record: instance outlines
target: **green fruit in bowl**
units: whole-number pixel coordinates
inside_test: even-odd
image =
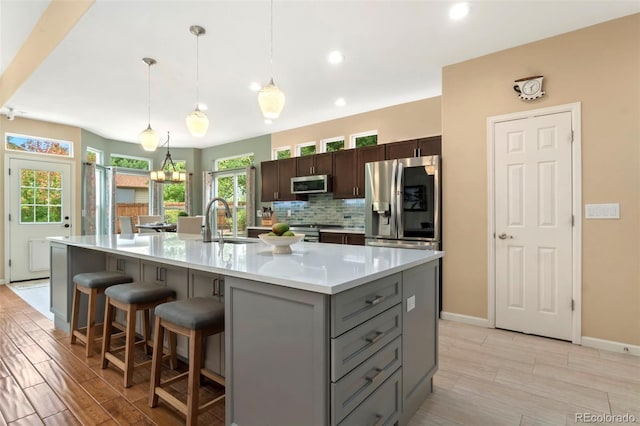
[[[293,236],[295,235],[292,231],[288,230],[289,231],[285,231],[282,235],[283,236]]]
[[[286,223],[275,223],[272,227],[272,231],[277,235],[281,235],[288,231],[290,226]]]
[[[271,236],[278,236],[277,234],[273,232],[270,232],[266,235]]]

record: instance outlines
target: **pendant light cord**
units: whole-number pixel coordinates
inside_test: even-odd
[[[200,34],[197,34],[196,37],[196,103],[196,109],[199,109],[199,40]]]
[[[148,63],[148,127],[150,127],[150,104],[151,106],[150,99],[150,89],[151,86],[150,81],[150,73],[151,63]]]
[[[271,0],[270,5],[270,61],[271,75],[271,79],[273,79],[273,0]]]

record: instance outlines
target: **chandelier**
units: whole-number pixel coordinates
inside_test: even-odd
[[[167,146],[167,153],[160,169],[156,170],[150,172],[150,180],[159,183],[183,183],[186,179],[186,172],[178,171],[174,161],[172,160],[169,148],[169,143],[170,135],[167,131],[167,139],[165,143]]]

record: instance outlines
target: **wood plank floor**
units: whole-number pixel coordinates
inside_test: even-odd
[[[411,421],[410,426],[437,425],[577,425],[576,413],[631,415],[640,423],[640,357],[596,350],[553,340],[500,330],[486,329],[443,320],[440,324],[440,368],[434,379],[434,391]],[[134,387],[123,389],[121,373],[111,367],[105,370],[100,368],[98,355],[86,360],[82,345],[70,345],[68,334],[55,329],[52,323],[5,286],[0,285],[0,425],[184,425],[183,417],[162,404],[153,410],[147,406],[149,369],[141,369],[134,374]],[[201,417],[200,425],[224,425],[224,408],[222,404]],[[203,390],[203,398],[222,392],[212,385]],[[173,390],[184,397],[185,384],[177,384]]]

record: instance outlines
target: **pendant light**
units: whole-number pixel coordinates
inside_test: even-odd
[[[167,153],[160,169],[150,172],[150,179],[155,182],[160,183],[183,183],[186,179],[186,172],[182,172],[178,171],[176,166],[171,157],[169,146],[170,133],[167,131],[167,139],[165,143],[167,146]]]
[[[200,110],[199,97],[199,45],[198,41],[200,36],[206,34],[206,30],[200,26],[194,25],[189,28],[191,33],[196,36],[196,103],[195,110],[190,113],[186,118],[186,124],[188,129],[192,136],[197,137],[202,137],[206,134],[209,124],[209,120],[205,114]]]
[[[258,94],[258,99],[259,105],[265,119],[277,119],[284,107],[285,101],[285,94],[274,84],[273,75],[273,0],[271,0],[270,7],[270,59],[271,75],[270,82],[261,89]]]
[[[155,131],[151,128],[150,123],[150,109],[151,105],[150,86],[151,88],[150,79],[150,72],[151,66],[156,64],[158,62],[152,58],[143,58],[142,61],[146,63],[148,67],[148,126],[145,130],[141,132],[139,136],[139,140],[142,146],[145,151],[155,151],[157,147],[159,142],[159,138]]]

